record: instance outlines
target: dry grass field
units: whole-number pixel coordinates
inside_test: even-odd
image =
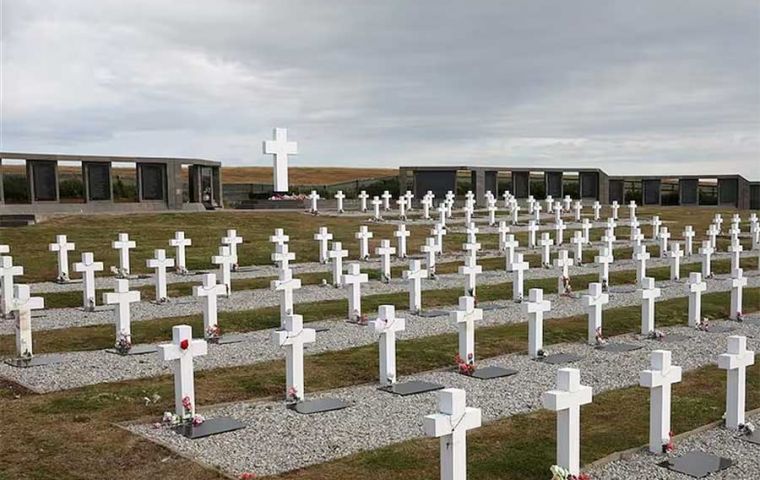
[[[327,167],[290,167],[289,172],[289,182],[293,185],[315,185],[330,184],[397,175],[398,169],[364,168]],[[222,172],[223,183],[234,184],[259,183],[272,183],[272,167],[223,167]]]

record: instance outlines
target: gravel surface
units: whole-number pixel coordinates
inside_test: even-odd
[[[699,433],[677,442],[677,449],[670,454],[657,455],[642,451],[625,460],[620,460],[588,471],[594,479],[609,480],[636,478],[661,479],[668,480],[685,480],[693,477],[670,471],[657,465],[660,462],[695,451],[722,456],[733,460],[733,465],[727,469],[709,476],[710,479],[719,479],[732,480],[757,478],[760,474],[760,445],[750,443],[741,439],[737,432],[728,430],[723,427],[717,427]],[[746,419],[756,425],[760,424],[760,413]]]
[[[235,417],[247,426],[241,430],[193,441],[164,428],[156,428],[147,424],[130,426],[131,430],[188,456],[219,467],[234,476],[246,471],[266,475],[296,469],[423,436],[422,423],[424,415],[436,412],[436,394],[428,393],[404,398],[377,391],[375,384],[319,393],[312,398],[338,397],[353,405],[347,409],[318,415],[304,416],[288,410],[279,402],[238,403],[215,408],[201,409],[201,413],[208,418],[223,416]],[[562,367],[531,361],[526,355],[514,354],[483,361],[480,366],[498,365],[517,369],[519,373],[513,377],[484,381],[459,375],[450,370],[429,372],[401,379],[407,381],[412,379],[435,382],[450,387],[466,389],[468,406],[481,408],[484,423],[541,408],[540,395],[553,387],[557,369]],[[581,370],[583,384],[592,386],[595,394],[638,384],[640,371],[648,367],[648,352],[662,347],[661,343],[625,335],[621,340],[642,345],[642,350],[616,354],[598,351],[581,344],[554,345],[548,348],[548,353],[560,352],[580,354],[586,356],[572,366]],[[678,326],[667,331],[690,335],[688,340],[667,345],[673,352],[673,361],[687,371],[716,362],[716,355],[725,350],[725,334],[699,332]],[[731,333],[748,335],[751,348],[759,349],[760,327],[736,323],[737,330]],[[744,447],[746,457],[750,458],[756,447]]]
[[[121,356],[100,350],[96,351],[61,353],[62,363],[23,369],[0,363],[0,376],[6,377],[40,393],[74,388],[93,384],[156,376],[170,373],[170,366],[159,361],[157,355]],[[195,368],[201,370],[244,365],[284,357],[284,351],[278,347],[273,346],[270,340],[271,330],[262,330],[243,334],[244,342],[225,345],[209,345],[209,355],[196,359]],[[330,330],[317,334],[317,343],[307,346],[306,355],[345,349],[377,342],[377,338],[372,329],[338,320],[312,322],[309,326],[326,327]],[[397,315],[407,317],[407,330],[399,335],[399,339],[409,339],[456,332],[456,328],[450,324],[447,316],[424,318],[412,315],[405,311],[399,311]],[[479,327],[490,325],[525,322],[525,316],[520,305],[509,302],[503,302],[506,308],[484,312],[484,320],[478,323]],[[546,318],[561,318],[584,313],[581,300],[553,295],[546,295],[552,303],[552,310],[546,314]],[[641,304],[640,292],[613,293],[608,308]],[[679,283],[663,286],[661,300],[684,296],[685,285]],[[730,289],[730,279],[714,279],[709,281],[708,291],[723,291]],[[753,277],[748,281],[749,286],[760,286],[760,277]]]

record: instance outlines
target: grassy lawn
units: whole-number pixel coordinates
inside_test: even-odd
[[[221,477],[146,441],[137,438],[114,426],[113,422],[156,418],[173,404],[173,380],[167,376],[97,386],[43,395],[30,394],[10,384],[0,389],[0,408],[4,413],[4,427],[0,432],[4,447],[0,454],[0,470],[9,478],[103,478],[104,472],[118,471],[118,478],[213,479]],[[469,458],[474,464],[471,478],[544,478],[553,458],[553,416],[545,411],[508,419],[480,429],[471,436]],[[646,442],[646,390],[634,388],[598,396],[583,412],[583,462],[591,461],[608,453]],[[418,440],[292,473],[287,478],[333,479],[382,478],[437,478],[436,442]],[[196,372],[197,401],[200,406],[225,402],[281,397],[284,383],[284,362],[279,360],[248,366]],[[371,345],[306,357],[306,374],[308,392],[373,382],[377,382],[377,346]],[[725,373],[710,367],[689,375],[674,391],[674,430],[681,432],[721,417]],[[452,365],[457,339],[455,333],[398,342],[398,363],[401,376]],[[524,351],[527,343],[527,324],[514,324],[477,329],[476,339],[479,358]],[[545,322],[545,344],[585,341],[586,318],[579,316]],[[640,307],[624,307],[605,311],[605,333],[609,336],[638,331]],[[687,299],[681,298],[659,302],[656,317],[658,326],[686,324]],[[728,314],[728,292],[717,292],[703,296],[703,313],[710,318],[722,318]],[[757,405],[760,367],[756,365],[749,375],[750,408]],[[747,304],[760,309],[760,289],[747,289]],[[618,413],[621,402],[626,404],[626,416]],[[156,402],[146,402],[154,393],[162,397]],[[12,437],[16,432],[25,432],[21,438]]]

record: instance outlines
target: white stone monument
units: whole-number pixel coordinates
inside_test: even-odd
[[[737,320],[743,309],[743,289],[747,284],[747,278],[743,276],[743,269],[739,268],[732,271],[730,300],[731,308],[729,315],[729,319],[733,320]]]
[[[514,273],[513,280],[513,301],[517,302],[521,302],[523,298],[524,288],[524,272],[529,269],[529,263],[523,260],[523,254],[518,252],[514,253],[514,262],[510,265],[509,270]]]
[[[342,190],[338,190],[334,195],[334,197],[336,200],[336,209],[338,213],[344,213],[343,202],[343,201],[346,197]]]
[[[238,245],[243,243],[243,238],[237,235],[236,229],[228,229],[225,238],[224,236],[221,240],[222,245],[229,247],[229,251],[232,259],[231,271],[237,271],[239,267]]]
[[[33,349],[31,321],[32,317],[31,310],[44,309],[44,297],[30,297],[30,289],[28,285],[15,285],[12,305],[9,311],[16,311],[17,315],[15,327],[16,348],[17,358],[31,359],[33,356]]]
[[[674,281],[680,280],[680,260],[683,256],[683,252],[680,247],[680,243],[674,242],[673,243],[669,253],[670,261],[670,279]]]
[[[11,313],[13,307],[14,291],[14,277],[23,275],[24,271],[22,266],[13,266],[12,256],[2,256],[0,259],[0,290],[2,301],[0,304],[0,312],[4,317]]]
[[[397,239],[397,257],[400,259],[405,259],[407,256],[407,239],[411,234],[411,232],[407,230],[405,224],[399,224],[396,231],[395,230],[394,235]]]
[[[298,147],[297,142],[287,141],[287,128],[274,128],[274,140],[263,141],[263,153],[267,155],[273,155],[273,181],[274,191],[280,193],[285,193],[289,191],[288,170],[288,155],[294,155],[298,154]]]
[[[384,239],[380,241],[380,246],[375,248],[375,254],[379,256],[381,261],[381,273],[383,280],[387,282],[391,279],[391,255],[396,254],[396,249],[392,247],[389,240]]]

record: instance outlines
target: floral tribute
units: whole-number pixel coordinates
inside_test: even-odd
[[[663,453],[669,453],[675,450],[675,444],[673,440],[674,435],[672,431],[670,431],[668,435],[668,438],[664,442],[662,446],[662,449]]]
[[[736,319],[739,323],[740,322],[744,321],[744,316],[742,312],[741,311],[737,311],[736,314]]]
[[[605,345],[609,342],[608,341],[603,335],[602,331],[602,327],[601,326],[596,329],[596,335],[595,337],[596,345],[600,346]]]
[[[198,414],[193,415],[191,412],[193,411],[192,404],[190,397],[186,396],[182,399],[182,403],[184,410],[184,414],[181,416],[168,411],[164,412],[161,424],[167,427],[173,427],[183,425],[190,425],[197,426],[202,424],[205,420],[205,419],[202,415]]]
[[[298,390],[294,387],[290,387],[287,389],[286,396],[286,403],[291,404],[293,404],[298,403],[299,399]]]
[[[473,357],[473,354],[469,354],[466,362],[458,353],[455,357],[455,361],[459,373],[465,375],[471,375],[475,372],[476,368]]]
[[[206,330],[205,335],[206,339],[211,340],[211,341],[218,340],[221,336],[221,329],[218,324],[213,326],[211,326],[207,329]]]
[[[710,328],[709,322],[707,317],[704,317],[701,322],[697,324],[696,329],[698,330],[707,332]]]
[[[117,353],[122,355],[126,355],[130,351],[132,347],[131,341],[131,337],[123,332],[121,332],[117,337],[114,347]]]
[[[661,340],[665,338],[665,333],[660,330],[656,329],[651,331],[650,331],[647,337],[647,338],[655,340]]]
[[[549,469],[552,474],[552,480],[591,480],[591,476],[586,473],[582,473],[576,476],[576,475],[571,474],[565,469],[557,465],[554,465]]]
[[[250,472],[244,472],[239,476],[239,480],[251,480],[256,478],[256,475]]]
[[[561,294],[562,296],[573,297],[574,295],[570,281],[569,277],[563,276],[562,279],[563,293]]]

